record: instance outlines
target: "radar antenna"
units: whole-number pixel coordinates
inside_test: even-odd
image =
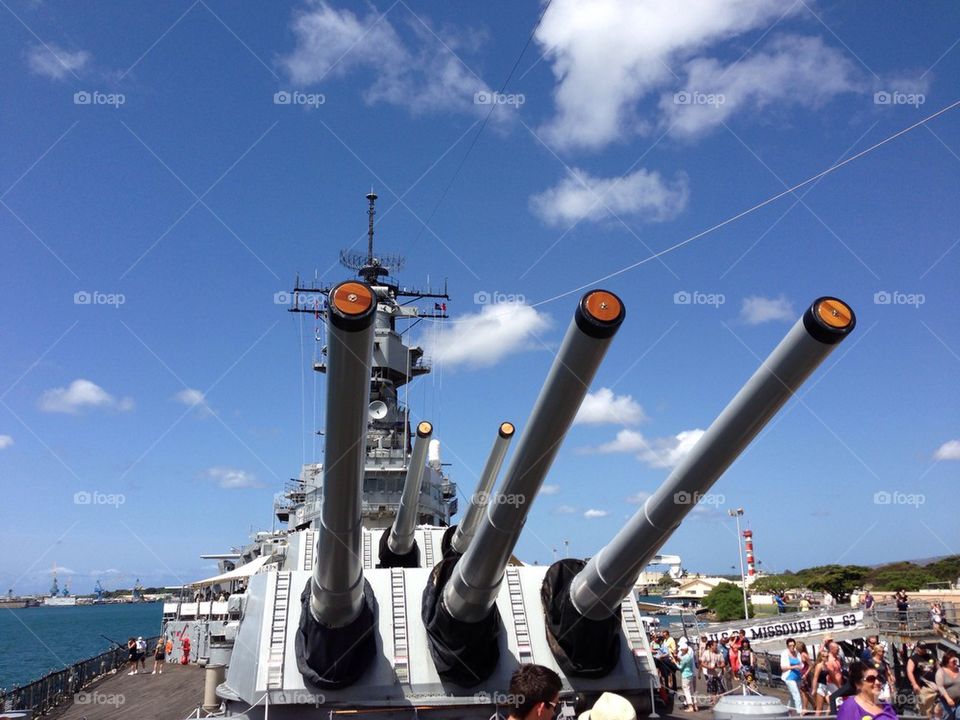
[[[366,196],[369,202],[368,213],[368,247],[366,253],[346,250],[340,252],[340,262],[343,266],[356,271],[359,276],[372,285],[381,284],[378,278],[385,277],[402,269],[405,259],[399,255],[375,255],[373,242],[374,230],[375,202],[378,196],[372,189]]]

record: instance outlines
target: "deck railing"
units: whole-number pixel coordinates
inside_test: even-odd
[[[114,671],[124,668],[129,662],[128,649],[118,647],[93,657],[75,663],[61,670],[51,672],[39,679],[21,687],[16,687],[9,691],[0,689],[0,711],[27,710],[32,712],[31,717],[35,718],[50,711],[54,707],[74,700],[74,696],[94,681]],[[147,639],[147,648],[150,649],[156,646],[159,636],[155,636]]]

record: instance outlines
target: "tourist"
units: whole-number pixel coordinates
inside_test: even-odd
[[[866,644],[861,654],[861,661],[867,663],[871,661],[874,649],[878,644],[878,637],[871,635],[866,638]]]
[[[166,646],[165,639],[161,636],[158,640],[154,652],[154,666],[152,674],[162,674],[163,667],[166,657]]]
[[[853,662],[850,667],[850,680],[857,689],[857,693],[849,698],[841,705],[837,715],[837,720],[898,720],[898,716],[890,704],[879,699],[879,695],[881,686],[879,677],[876,671],[860,662]]]
[[[869,662],[865,663],[869,667],[871,667],[876,670],[883,683],[879,697],[880,701],[890,702],[893,696],[893,686],[894,674],[892,669],[885,658],[885,648],[877,642],[873,648],[872,654]]]
[[[559,706],[559,695],[562,685],[560,677],[552,670],[544,666],[533,664],[522,664],[514,672],[510,680],[509,697],[513,706],[507,716],[512,720],[547,720],[555,717]]]
[[[662,645],[665,645],[670,656],[675,661],[678,657],[677,648],[677,643],[671,635],[669,631],[665,630],[662,634]]]
[[[738,665],[738,676],[742,684],[752,689],[755,689],[756,666],[756,658],[755,654],[752,650],[749,640],[744,639],[739,645],[739,649],[736,654]]]
[[[138,662],[144,673],[146,672],[146,661],[145,661],[147,650],[147,646],[146,642],[142,636],[139,636],[136,641],[136,646]]]
[[[724,685],[731,687],[736,676],[731,670],[732,654],[729,644],[730,640],[730,636],[723,636],[718,642],[718,650],[723,658],[724,668]]]
[[[901,630],[906,630],[908,617],[909,604],[908,597],[905,590],[901,588],[896,593],[894,598],[898,612],[899,621]]]
[[[609,692],[604,692],[595,703],[591,709],[579,715],[579,720],[637,720],[636,711],[632,704],[625,697]]]
[[[821,604],[823,607],[830,608],[835,606],[836,602],[833,596],[830,592],[826,591],[825,590]]]
[[[734,634],[731,638],[728,645],[730,653],[729,666],[731,678],[731,687],[733,678],[739,677],[739,653],[742,646],[746,639],[746,634],[744,630],[740,630],[739,632]]]
[[[827,664],[829,657],[829,652],[824,648],[819,651],[816,662],[812,671],[812,677],[811,684],[814,689],[815,695],[815,715],[821,715],[824,703],[827,702],[831,692],[837,688],[831,689],[829,681],[829,674],[827,668]]]
[[[805,594],[801,599],[799,604],[799,608],[801,612],[805,612],[811,610],[811,604],[807,596]]]
[[[696,701],[696,667],[694,655],[689,646],[686,642],[681,641],[679,648],[680,657],[679,664],[681,675],[681,684],[686,706],[685,710],[689,712],[699,711]]]
[[[914,651],[907,663],[906,671],[907,677],[917,697],[917,703],[920,714],[929,717],[933,717],[937,705],[936,701],[939,694],[936,683],[937,665],[936,658],[932,655],[924,642],[917,642]]]
[[[830,695],[830,714],[836,714],[839,700],[857,694],[857,686],[849,680],[848,664],[839,644],[831,640],[828,646],[829,657],[828,666],[830,673],[830,682],[837,686]]]
[[[813,668],[809,653],[806,646],[802,641],[797,641],[797,651],[802,659],[801,674],[801,678],[799,687],[804,710],[812,709],[814,703],[813,698],[813,690],[811,680],[811,675]]]
[[[128,659],[131,669],[128,675],[137,675],[138,663],[136,639],[130,636],[127,643]]]
[[[869,611],[873,609],[875,602],[875,600],[871,593],[869,589],[865,591],[862,600],[864,610]]]
[[[803,714],[803,707],[799,687],[801,676],[802,660],[796,648],[796,641],[790,637],[786,642],[786,649],[782,652],[780,657],[781,677],[787,686],[791,696],[792,709],[797,714]]]
[[[723,677],[724,663],[722,654],[717,650],[717,642],[714,640],[708,640],[705,648],[700,657],[700,664],[703,669],[706,680],[707,692],[711,697],[711,702],[715,703],[719,695],[724,693]]]
[[[934,633],[939,635],[943,634],[941,626],[943,619],[943,614],[941,605],[936,602],[931,604],[930,609],[931,620]]]
[[[940,695],[939,699],[943,712],[943,720],[958,720],[957,709],[960,702],[960,659],[953,651],[948,651],[943,656],[941,666],[935,677],[936,684]]]

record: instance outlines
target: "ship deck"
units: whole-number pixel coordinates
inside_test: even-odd
[[[112,720],[122,718],[132,720],[182,720],[195,712],[198,706],[202,704],[204,685],[204,669],[195,665],[184,666],[167,662],[161,675],[141,674],[130,676],[123,672],[108,676],[93,683],[76,696],[75,701],[69,705],[53,710],[47,717],[56,720]]]

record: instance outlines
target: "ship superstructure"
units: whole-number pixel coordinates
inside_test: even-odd
[[[706,493],[790,397],[856,325],[852,310],[837,298],[821,297],[812,303],[680,463],[611,540],[588,559],[564,558],[547,567],[518,563],[513,554],[526,520],[602,361],[627,315],[620,297],[601,288],[588,291],[579,300],[541,390],[507,461],[516,426],[501,422],[479,482],[459,525],[449,525],[456,508],[455,487],[444,474],[429,420],[412,423],[397,391],[430,369],[421,349],[405,345],[397,322],[446,317],[447,294],[405,290],[390,279],[390,269],[400,262],[373,254],[374,193],[370,193],[368,253],[340,255],[358,277],[327,287],[294,287],[292,310],[322,317],[327,337],[315,369],[326,374],[324,463],[307,466],[274,509],[287,528],[257,534],[252,544],[217,557],[222,573],[190,586],[193,596],[165,606],[165,635],[175,642],[186,637],[188,658],[207,663],[224,714],[248,719],[326,717],[345,712],[355,718],[486,718],[503,711],[510,675],[520,663],[534,662],[555,669],[562,681],[559,710],[566,716],[587,708],[605,690],[625,696],[641,715],[655,712],[660,682],[633,591],[636,580],[695,505],[688,500]],[[434,311],[412,308],[412,300],[433,299]]]

